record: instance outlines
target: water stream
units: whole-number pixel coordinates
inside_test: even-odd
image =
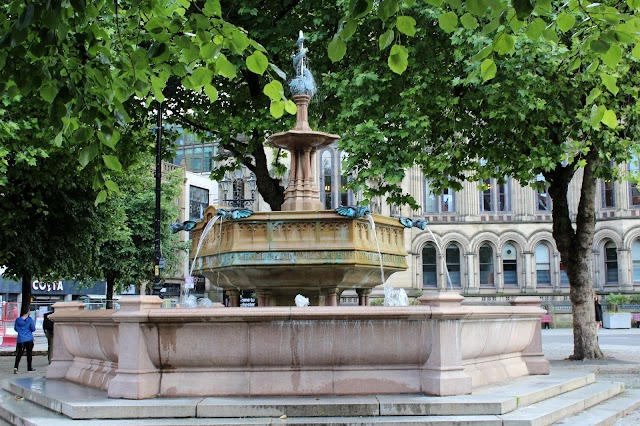
[[[452,281],[446,263],[446,253],[444,253],[436,238],[428,226],[426,228],[429,232],[432,237],[434,242],[437,247],[440,254],[440,256],[444,256],[445,258],[445,271],[447,279],[447,281],[449,284],[450,290],[454,290],[453,289]]]
[[[381,282],[383,286],[384,294],[384,306],[409,306],[408,297],[404,289],[395,289],[385,284],[383,264],[382,257],[377,236],[374,219],[370,214],[367,217],[371,226],[374,236],[376,244],[380,266]]]
[[[194,256],[188,276],[185,281],[184,291],[182,293],[180,303],[184,306],[189,296],[190,288],[187,284],[188,281],[190,285],[193,284],[193,273],[199,253],[210,231],[213,227],[219,217],[220,216],[214,216],[207,224],[204,228],[200,237]]]

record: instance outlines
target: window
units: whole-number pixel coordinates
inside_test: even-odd
[[[618,284],[618,270],[617,249],[616,245],[611,240],[605,244],[605,264],[606,284]]]
[[[630,207],[640,207],[640,190],[638,185],[631,180],[630,180],[629,184],[630,188],[629,192],[630,196]],[[633,156],[629,162],[629,169],[632,179],[638,177],[637,175],[639,171],[639,162],[637,156]]]
[[[640,283],[640,240],[636,239],[633,243],[631,249],[632,262],[633,274],[633,283]]]
[[[484,181],[485,185],[487,185],[487,189],[481,191],[480,204],[480,212],[505,212],[510,211],[510,205],[508,183],[499,183],[497,179],[492,178]]]
[[[198,221],[202,219],[204,214],[204,211],[209,204],[209,191],[206,189],[190,185],[189,190],[189,220]]]
[[[601,181],[602,197],[602,208],[615,208],[615,187],[614,182],[610,181]]]
[[[446,263],[447,267],[448,275],[447,281],[451,281],[446,284],[456,287],[461,287],[461,266],[460,251],[459,247],[455,244],[452,243],[447,246],[446,251]]]
[[[333,187],[332,183],[333,169],[333,161],[330,150],[324,150],[321,155],[322,175],[323,178],[322,181],[323,190],[321,192],[323,196],[324,208],[328,210],[334,208],[333,203],[332,195]]]
[[[480,246],[479,253],[479,262],[480,282],[480,286],[493,287],[495,278],[494,269],[494,258],[493,249],[491,245],[485,243]]]
[[[450,188],[445,189],[440,195],[435,194],[429,185],[428,181],[424,180],[424,190],[425,198],[423,204],[423,209],[425,213],[448,213],[455,212],[455,192]]]
[[[508,243],[504,245],[502,253],[502,262],[503,270],[504,286],[517,286],[518,282],[517,269],[517,255],[516,250],[514,244]]]
[[[544,189],[536,189],[536,210],[542,212],[551,212],[551,199],[548,193],[548,187],[545,182],[545,185]],[[539,182],[544,182],[545,180],[542,175],[538,175],[535,179]]]
[[[535,249],[536,271],[536,278],[538,286],[551,286],[550,256],[550,251],[548,246],[543,243],[539,243]]]
[[[559,266],[560,268],[560,286],[569,286],[569,281],[568,276],[566,272],[564,264],[561,261]]]
[[[341,151],[340,156],[340,168],[341,172],[340,177],[340,201],[341,205],[349,205],[354,204],[352,201],[352,191],[346,189],[349,180],[350,180],[346,174],[342,173],[342,165],[346,158],[346,153]]]
[[[437,288],[437,266],[436,262],[437,256],[436,249],[434,245],[428,242],[424,247],[422,251],[423,273],[423,287]]]

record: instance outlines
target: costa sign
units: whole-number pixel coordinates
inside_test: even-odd
[[[63,285],[62,281],[52,283],[36,282],[32,282],[32,289],[38,291],[64,291]]]

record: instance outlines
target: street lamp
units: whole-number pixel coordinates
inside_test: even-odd
[[[220,182],[221,187],[224,195],[224,202],[232,207],[239,208],[251,208],[255,200],[255,194],[257,186],[256,176],[252,173],[249,174],[249,177],[245,177],[242,169],[238,169],[234,171],[231,179],[227,173]],[[250,198],[245,198],[245,184],[248,184],[248,188],[250,192]]]

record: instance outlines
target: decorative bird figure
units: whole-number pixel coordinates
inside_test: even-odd
[[[428,224],[428,221],[424,219],[415,219],[413,222],[413,226],[420,229],[424,231],[426,228]]]
[[[409,218],[400,216],[398,216],[399,222],[406,228],[411,228],[413,225],[413,220]]]
[[[339,215],[344,216],[350,218],[359,218],[366,217],[370,214],[370,210],[368,206],[341,206],[335,209],[335,210]]]
[[[216,215],[220,216],[224,220],[235,220],[245,218],[250,216],[254,213],[252,210],[243,208],[233,208],[229,210],[221,208],[217,210]]]

